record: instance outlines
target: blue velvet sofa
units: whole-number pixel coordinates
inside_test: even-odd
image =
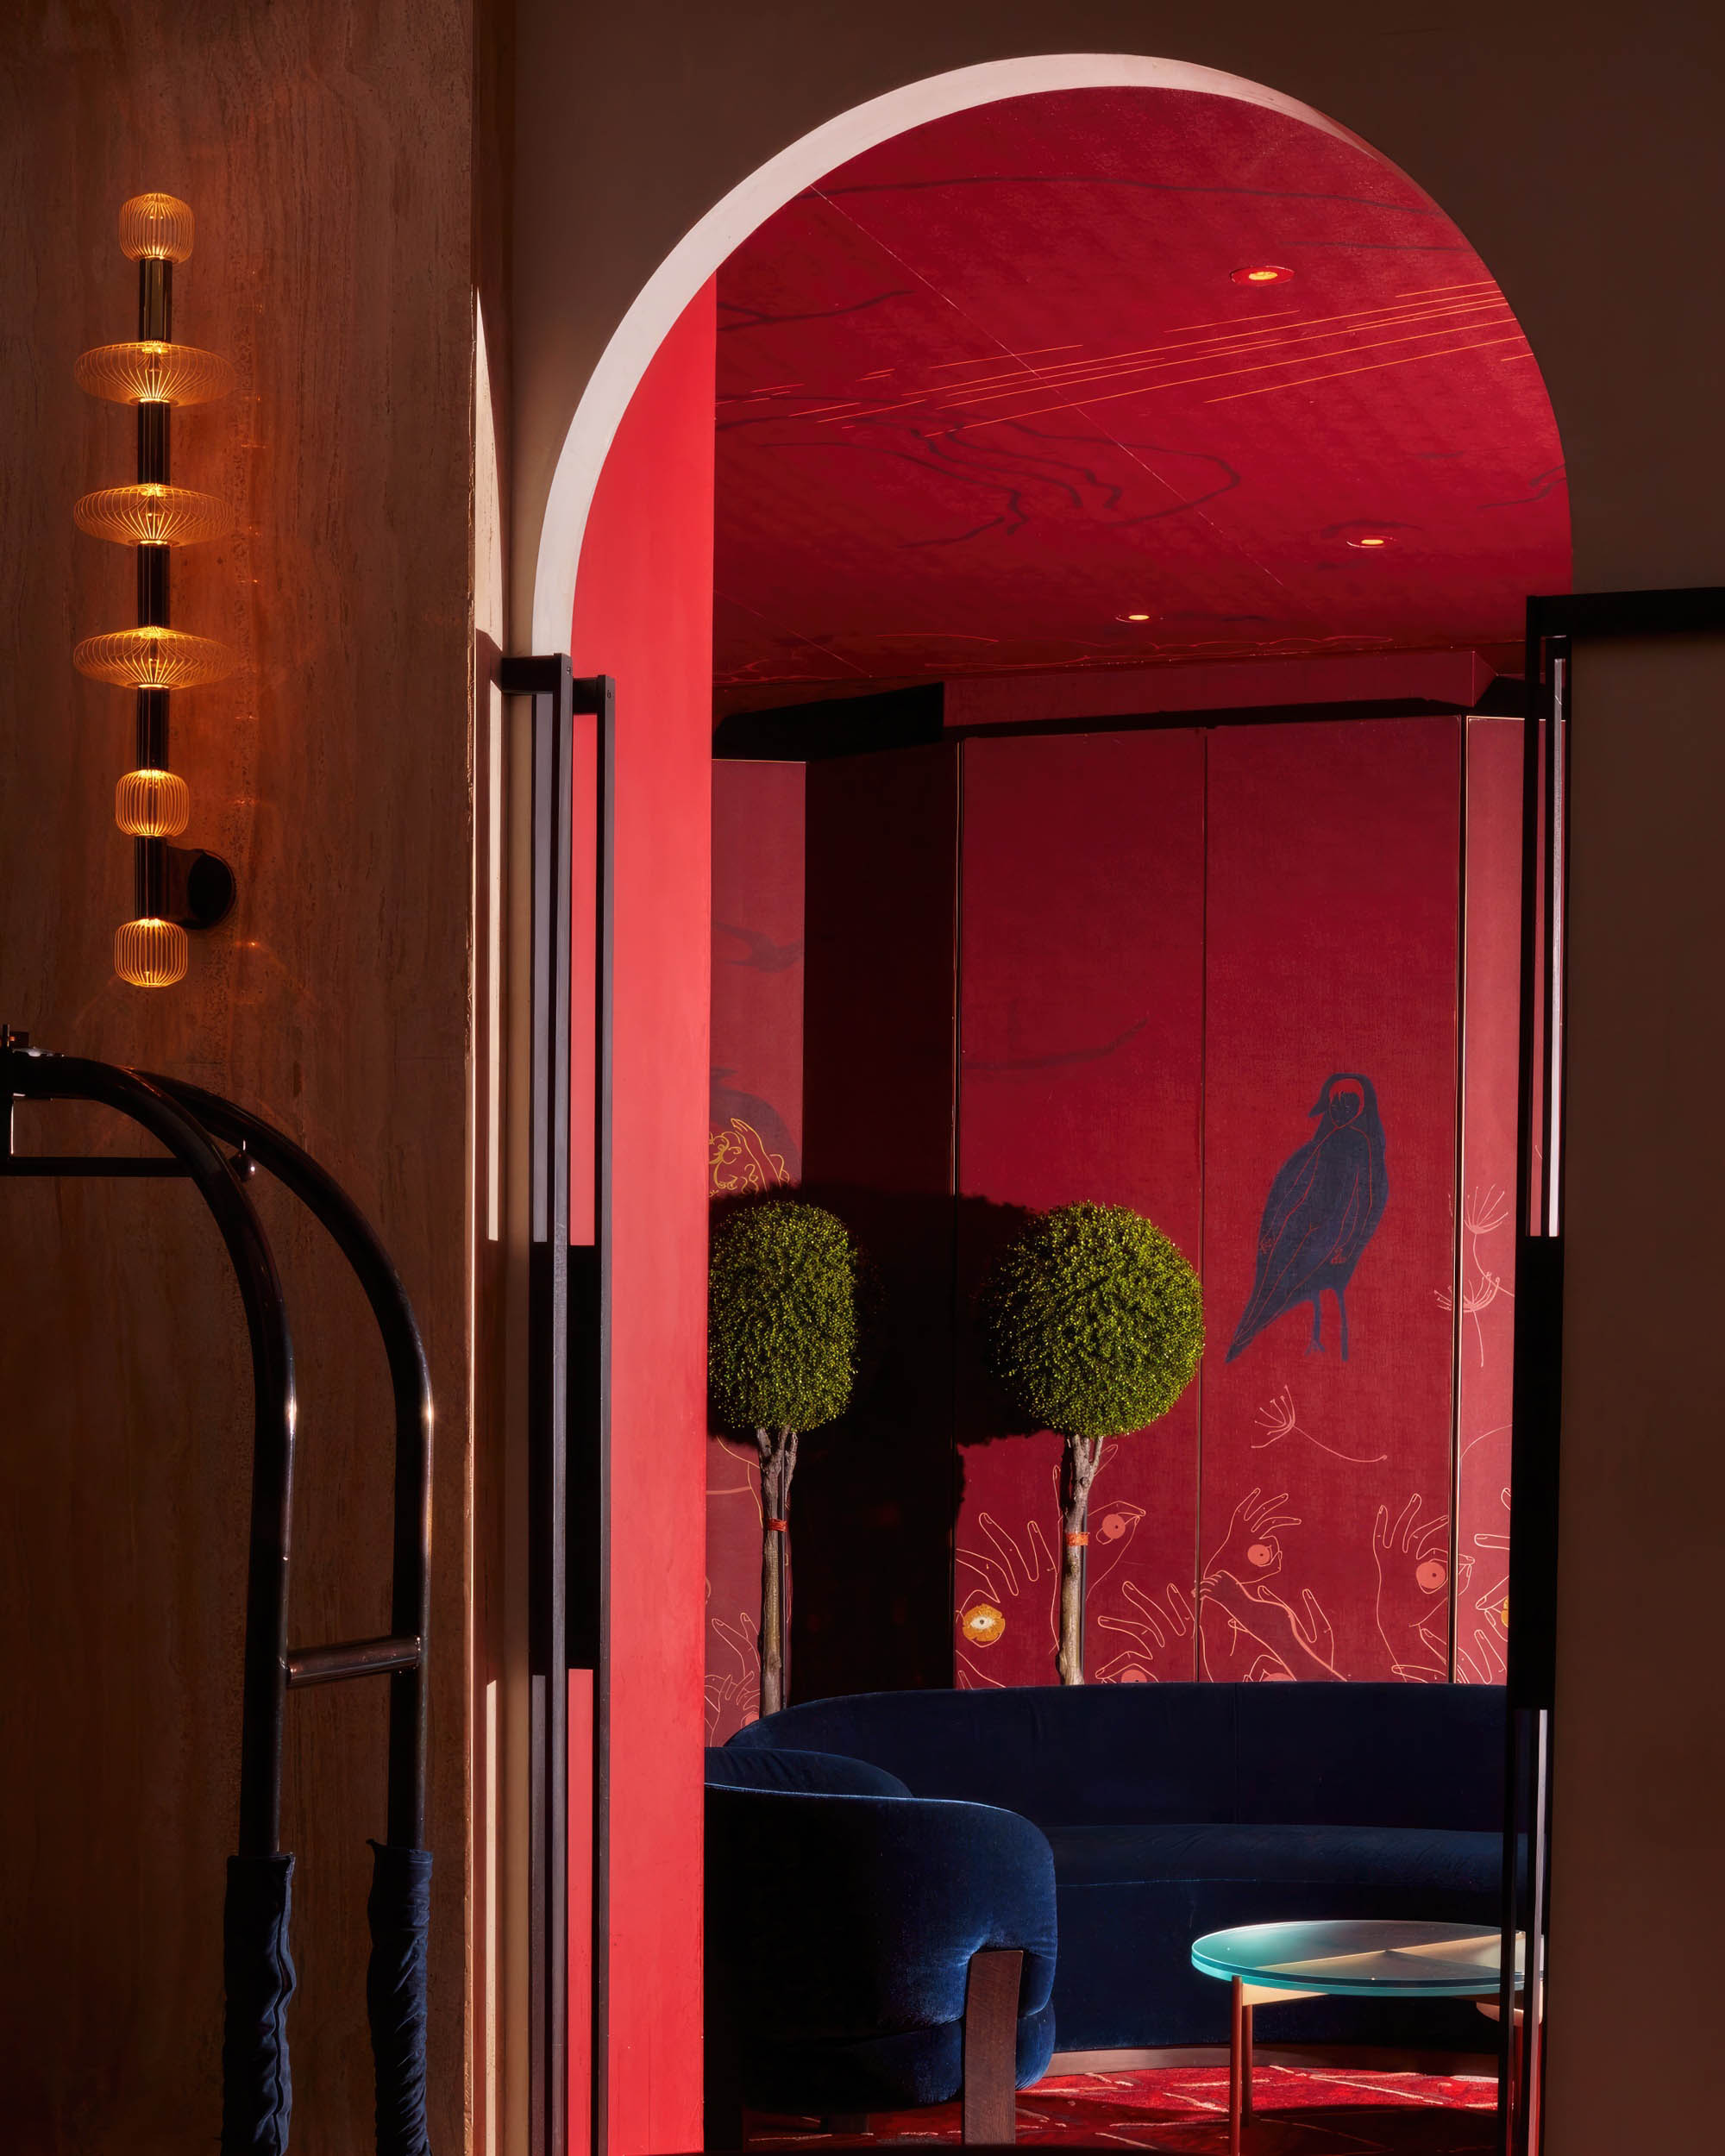
[[[707,2148],[740,2148],[742,2106],[852,2122],[872,2112],[964,2099],[966,2140],[1012,2140],[1013,2090],[1039,2079],[1052,2052],[1056,1921],[1053,1864],[1045,1837],[1021,1815],[969,1801],[918,1800],[889,1772],[854,1758],[775,1747],[708,1752],[706,1792]]]
[[[1387,1916],[1497,1924],[1501,1905],[1503,1695],[1498,1688],[1408,1684],[1124,1684],[862,1695],[801,1704],[737,1733],[725,1755],[756,1756],[782,1747],[843,1755],[888,1771],[917,1796],[1004,1808],[1035,1823],[1051,1845],[1057,1892],[1058,1956],[1051,2002],[1061,2052],[1209,2046],[1227,2041],[1227,1988],[1190,1967],[1189,1945],[1200,1934],[1235,1924],[1281,1919]],[[1402,2049],[1487,2051],[1493,2030],[1465,2002],[1396,2002],[1318,1998],[1264,2010],[1262,2045],[1382,2044]]]

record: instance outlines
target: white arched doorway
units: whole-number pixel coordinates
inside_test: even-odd
[[[683,1372],[691,1340],[701,1342],[699,1267],[689,1263],[701,1225],[687,1219],[684,1114],[701,1048],[687,1038],[701,988],[693,961],[707,899],[698,892],[706,825],[695,768],[710,753],[682,706],[673,730],[641,740],[640,715],[676,699],[640,691],[671,637],[660,617],[687,614],[701,576],[691,555],[667,567],[651,487],[629,492],[618,479],[631,428],[653,436],[652,460],[636,464],[663,486],[662,442],[674,434],[685,470],[702,430],[711,455],[710,409],[692,426],[688,401],[656,403],[655,363],[681,338],[684,386],[700,369],[692,314],[701,295],[749,236],[838,166],[930,123],[1055,91],[1177,92],[1291,122],[1394,172],[1371,147],[1310,107],[1241,78],[1187,64],[1107,54],[1013,60],[935,76],[840,115],[775,156],[708,211],[659,265],[627,310],[594,369],[564,436],[536,545],[531,607],[537,649],[574,649],[577,672],[637,668],[621,682],[614,824],[606,839],[606,862],[629,879],[612,916],[627,938],[616,947],[615,986],[630,1005],[615,1085],[633,1125],[635,1180],[608,1213],[617,1222],[677,1213],[682,1239],[655,1264],[643,1245],[617,1307],[656,1305],[663,1337],[655,1357],[637,1339],[612,1372],[631,1363],[656,1383],[668,1367]],[[663,1567],[662,1544],[651,1594],[641,1594],[629,1647],[635,1715],[651,1703],[676,1772],[654,1771],[654,1794],[674,1814],[656,1833],[655,1933],[644,1949],[630,1942],[629,1969],[606,1971],[610,2084],[595,2091],[611,2131],[625,2147],[650,2129],[614,2109],[622,2090],[643,2121],[663,2111],[683,2121],[673,2137],[693,2142],[686,2072],[661,2095],[636,2072],[644,2046],[661,2066],[689,2057],[688,1945],[661,1897],[694,1863],[699,1808],[681,1783],[684,1701],[657,1689],[689,1612],[688,1578]],[[681,1515],[687,1503],[682,1420],[637,1411],[617,1426],[619,1461],[630,1440],[649,1433],[659,1451],[652,1470]],[[609,1852],[611,1902],[636,1895],[650,1876],[639,1847],[643,1812],[626,1803]],[[631,649],[617,631],[630,612],[655,616]],[[652,1670],[641,1650],[649,1624],[668,1650]],[[666,1090],[666,1047],[679,1067]]]
[[[1224,97],[1294,118],[1343,141],[1359,142],[1349,130],[1297,99],[1234,75],[1185,62],[1130,54],[1051,54],[988,63],[925,78],[844,112],[793,143],[734,188],[690,230],[642,288],[588,379],[559,454],[539,534],[533,573],[533,648],[560,650],[567,642],[581,547],[598,477],[624,414],[649,363],[690,301],[743,239],[822,175],[872,147],[933,120],[1007,99],[1056,91],[1120,88],[1176,91]]]

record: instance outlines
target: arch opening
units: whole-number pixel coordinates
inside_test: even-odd
[[[593,373],[565,442],[538,543],[533,621],[541,649],[572,640],[577,672],[638,670],[619,692],[615,849],[618,1280],[631,1332],[611,1363],[629,1390],[614,1426],[655,1432],[656,1543],[614,1568],[613,1720],[669,1711],[644,1674],[662,1646],[687,1661],[704,1568],[687,1481],[698,1444],[706,1191],[692,1192],[682,1146],[702,1094],[750,1124],[741,1165],[768,1181],[845,1183],[812,1131],[718,1047],[705,1069],[687,1006],[712,978],[762,994],[795,977],[813,916],[783,927],[712,899],[704,848],[712,687],[690,532],[667,510],[667,491],[713,452],[712,348],[719,348],[718,495],[720,714],[920,684],[980,692],[1038,684],[1036,725],[1009,699],[915,738],[900,792],[822,826],[829,886],[862,893],[827,1000],[862,1012],[827,1058],[869,1081],[828,1100],[827,1127],[869,1136],[873,1232],[901,1238],[903,1307],[938,1214],[953,1238],[925,1283],[950,1296],[1022,1209],[1099,1195],[1149,1213],[1207,1262],[1234,1488],[1195,1464],[1180,1519],[1105,1463],[1089,1559],[1098,1680],[1494,1679],[1502,1639],[1496,1489],[1464,1526],[1454,1489],[1453,1349],[1505,1321],[1490,1172],[1458,1150],[1456,991],[1464,961],[1458,822],[1474,745],[1459,718],[1509,653],[1522,594],[1568,577],[1559,458],[1547,403],[1523,459],[1477,435],[1479,382],[1539,376],[1500,292],[1438,205],[1344,127],[1261,86],[1173,62],[1085,55],[989,65],[910,86],[805,136],[713,207],[643,288]],[[1353,1073],[1380,1103],[1394,1195],[1357,1274],[1240,1338],[1267,1191],[1309,1134],[1312,1100]],[[962,1520],[957,1581],[932,1504],[936,1647],[912,1683],[1039,1683],[1046,1551],[1025,1511]],[[1461,691],[1371,686],[1351,700],[1385,724],[1354,727],[1330,676],[1289,696],[1234,693],[1246,674],[1384,660],[1479,661]],[[611,1788],[612,1873],[699,1839],[692,1793],[649,1772]],[[747,1709],[750,1553],[739,1542],[723,1643],[742,1673],[706,1717],[718,1738]],[[932,1090],[913,1103],[875,1054],[921,1000]],[[1321,757],[1296,727],[1208,729],[1195,710],[1292,702],[1323,707]],[[1146,1131],[1149,1103],[1195,1163],[1231,1162],[1226,1226],[1195,1168],[1177,1193]],[[812,907],[817,766],[772,805],[804,818],[780,862]],[[1389,1340],[1421,1364],[1420,1446],[1391,1458],[1378,1439],[1399,1412]],[[610,1988],[613,2056],[664,1977],[643,1966]],[[849,1512],[883,1544],[912,1523],[908,1482]],[[1086,1163],[1059,1157],[1057,1087],[1088,1092]],[[1145,304],[1144,265],[1174,204],[1186,247]],[[759,1539],[747,1457],[729,1457],[720,1497]],[[1183,712],[1186,724],[1099,729],[1096,682],[1131,680],[1101,715]],[[892,1586],[844,1621],[892,1650]],[[1030,170],[1002,169],[1007,137],[1045,124]],[[1183,167],[1138,186],[1147,136]],[[1276,1081],[1225,1100],[1217,1071]],[[1447,1192],[1469,1190],[1460,1262]],[[1107,106],[1107,128],[1081,141],[1088,98]],[[878,1664],[835,1686],[847,1690],[895,1682]],[[1095,927],[1114,914],[1134,925],[1131,950]],[[894,858],[868,852],[869,830],[903,836]],[[1013,1172],[990,1191],[982,1165],[989,1147]],[[1027,977],[1073,989],[1058,1010]],[[1309,1491],[1311,1532],[1283,1487]],[[845,781],[828,760],[825,815]]]
[[[1044,54],[984,63],[925,78],[837,115],[753,172],[712,208],[661,263],[618,327],[582,392],[560,451],[541,524],[534,567],[533,632],[536,649],[560,649],[569,620],[581,547],[595,488],[616,430],[652,359],[693,298],[747,236],[823,175],[878,145],[941,117],[1030,94],[1083,89],[1161,89],[1222,97],[1293,118],[1339,141],[1358,141],[1337,122],[1282,92],[1219,70],[1148,55]]]

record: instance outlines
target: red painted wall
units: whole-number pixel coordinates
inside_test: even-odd
[[[798,1182],[802,1170],[805,767],[799,763],[720,761],[713,765],[711,1088],[709,1109],[709,1183],[713,1198]],[[758,1712],[762,1513],[758,1463],[751,1441],[714,1432],[707,1447],[706,1711],[707,1742],[719,1745]]]
[[[1216,730],[1209,737],[1206,974],[1205,1247],[1208,1345],[1203,1368],[1202,1669],[1210,1678],[1442,1678],[1446,1675],[1452,1335],[1438,1293],[1450,1282],[1455,1143],[1461,721],[1421,718]],[[1346,1293],[1352,1338],[1344,1361],[1334,1295],[1321,1295],[1321,1352],[1313,1351],[1310,1305],[1278,1315],[1228,1360],[1251,1289],[1267,1200],[1281,1166],[1325,1125],[1309,1114],[1334,1073],[1369,1080],[1382,1120],[1387,1202]]]
[[[708,1094],[712,548],[715,301],[709,285],[665,341],[626,413],[599,479],[577,583],[571,647],[575,672],[617,677],[611,1426],[608,2147],[619,2156],[699,2147],[701,2135],[701,1880],[706,1211],[704,1138]],[[577,899],[576,943],[592,931]]]
[[[883,1428],[919,1432],[913,1456],[864,1485],[881,1440],[858,1447],[850,1484],[832,1463],[800,1478],[799,1636],[809,1647],[792,1695],[947,1681],[909,1619],[917,1593],[943,1566],[937,1530],[952,1520],[951,1678],[960,1685],[1053,1683],[1057,1440],[1016,1434],[977,1371],[967,1322],[971,1292],[1022,1212],[1089,1197],[1134,1206],[1170,1232],[1205,1275],[1209,1344],[1199,1380],[1165,1422],[1109,1449],[1093,1497],[1086,1650],[1091,1680],[1445,1678],[1454,1558],[1461,1680],[1501,1677],[1508,1400],[1513,1318],[1498,1197],[1514,1176],[1520,726],[1440,717],[1000,738],[812,766],[808,797],[808,1172],[856,1228],[924,1269],[897,1282],[894,1353],[929,1381],[883,1403]],[[1351,1352],[1342,1360],[1336,1296],[1322,1292],[1321,1351],[1314,1351],[1309,1301],[1270,1316],[1232,1359],[1277,1172],[1321,1127],[1310,1112],[1335,1075],[1369,1081],[1383,1136],[1370,1169],[1388,1196],[1346,1286]],[[1458,1467],[1454,1420],[1458,1007],[1465,730],[1468,753],[1468,1044]],[[929,1451],[951,1431],[958,1469],[950,1515]],[[830,1668],[817,1644],[830,1623],[863,1662]],[[824,1473],[838,1495],[830,1548],[819,1538]],[[958,1015],[958,1087],[949,1108],[947,1026]]]
[[[1107,1453],[1092,1501],[1085,1655],[1092,1681],[1443,1676],[1446,1666],[1452,1339],[1442,1291],[1452,1276],[1460,722],[1431,718],[969,743],[965,749],[960,1186],[967,1199],[1044,1207],[1081,1197],[1128,1204],[1156,1219],[1199,1265],[1206,1280],[1208,1347],[1200,1378],[1165,1421]],[[1314,1135],[1313,1103],[1336,1073],[1370,1079],[1385,1124],[1389,1202],[1348,1288],[1351,1356],[1342,1361],[1334,1297],[1326,1293],[1323,1352],[1312,1351],[1309,1304],[1276,1316],[1228,1359],[1252,1286],[1266,1203],[1279,1168]],[[960,1684],[1052,1682],[1058,1444],[1051,1437],[965,1444],[956,1554],[957,1674]]]
[[[1523,728],[1520,720],[1475,718],[1466,724],[1468,793],[1465,1093],[1459,1400],[1457,1677],[1468,1682],[1502,1682],[1507,1652],[1509,1496],[1514,1338],[1514,1282]]]
[[[964,756],[959,1144],[961,1294],[964,1307],[999,1245],[1030,1209],[1093,1198],[1145,1212],[1198,1263],[1201,1255],[1204,735],[1187,730],[967,742]],[[1194,1388],[1155,1429],[1109,1445],[1094,1486],[1087,1583],[1087,1667],[1097,1677],[1190,1678],[1195,1673],[1190,1601],[1198,1489],[1198,1394]],[[1060,1440],[1000,1435],[982,1395],[960,1438],[962,1484],[955,1551],[956,1681],[962,1686],[1053,1682]],[[1186,1601],[1170,1619],[1163,1596],[1171,1581]]]

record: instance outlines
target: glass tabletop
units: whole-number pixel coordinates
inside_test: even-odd
[[[1473,1925],[1404,1921],[1361,1921],[1264,1923],[1223,1930],[1199,1938],[1190,1949],[1193,1964],[1201,1971],[1226,1980],[1236,1977],[1264,1988],[1353,1996],[1479,1996],[1498,1989],[1501,1934]],[[1521,1941],[1517,1938],[1516,1965],[1518,1989],[1522,1963]]]

